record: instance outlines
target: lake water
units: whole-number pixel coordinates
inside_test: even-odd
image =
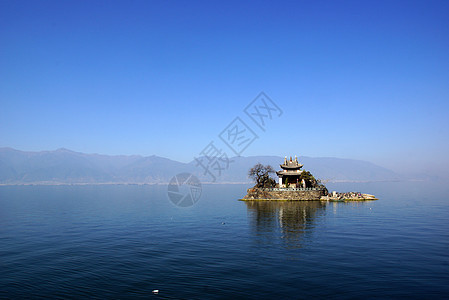
[[[374,194],[381,200],[370,202],[335,203],[305,202],[243,202],[237,200],[245,195],[247,185],[203,185],[202,197],[193,207],[177,208],[167,199],[167,186],[0,186],[0,298],[82,298],[239,299],[364,298],[443,298],[449,296],[449,188],[427,183],[396,183],[328,184],[329,190],[366,192]],[[160,290],[158,295],[151,294],[154,289]]]

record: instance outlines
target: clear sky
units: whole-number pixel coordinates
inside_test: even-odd
[[[33,151],[65,148],[86,153],[156,155],[189,162],[212,140],[225,151],[232,153],[219,139],[220,132],[238,115],[259,137],[241,155],[283,155],[329,156],[367,160],[395,170],[419,170],[431,167],[449,168],[449,1],[125,1],[0,1],[0,146]],[[281,116],[269,121],[263,133],[242,111],[262,90],[284,111]]]

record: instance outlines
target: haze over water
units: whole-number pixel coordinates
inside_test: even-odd
[[[244,196],[247,185],[204,185],[200,201],[190,208],[178,208],[167,199],[167,186],[0,186],[0,298],[48,297],[75,298],[83,297],[98,298],[224,299],[274,299],[323,297],[340,298],[441,298],[448,295],[449,231],[448,188],[427,183],[328,184],[329,190],[370,192],[381,200],[370,202],[336,203],[306,202],[244,202],[236,200]],[[151,294],[154,289],[161,290],[158,296]]]

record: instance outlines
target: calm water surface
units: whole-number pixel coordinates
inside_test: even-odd
[[[205,185],[200,202],[189,208],[178,208],[168,200],[166,186],[44,186],[0,187],[0,298],[81,298],[239,299],[297,299],[317,297],[324,298],[446,298],[449,294],[449,188],[425,183],[328,184],[329,190],[369,192],[379,197],[380,201],[344,203],[296,202],[237,202],[245,193],[247,185]],[[160,289],[160,295],[151,294],[154,289]]]

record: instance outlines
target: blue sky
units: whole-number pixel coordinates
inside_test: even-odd
[[[211,141],[232,155],[217,135],[238,115],[260,136],[241,155],[283,155],[330,156],[368,160],[396,170],[420,170],[449,167],[449,117],[449,1],[443,1],[199,1],[1,1],[0,9],[0,145],[29,151],[50,150],[63,147],[87,153],[156,155],[189,162]],[[281,117],[270,120],[264,133],[246,118],[243,110],[262,90],[284,111]]]

